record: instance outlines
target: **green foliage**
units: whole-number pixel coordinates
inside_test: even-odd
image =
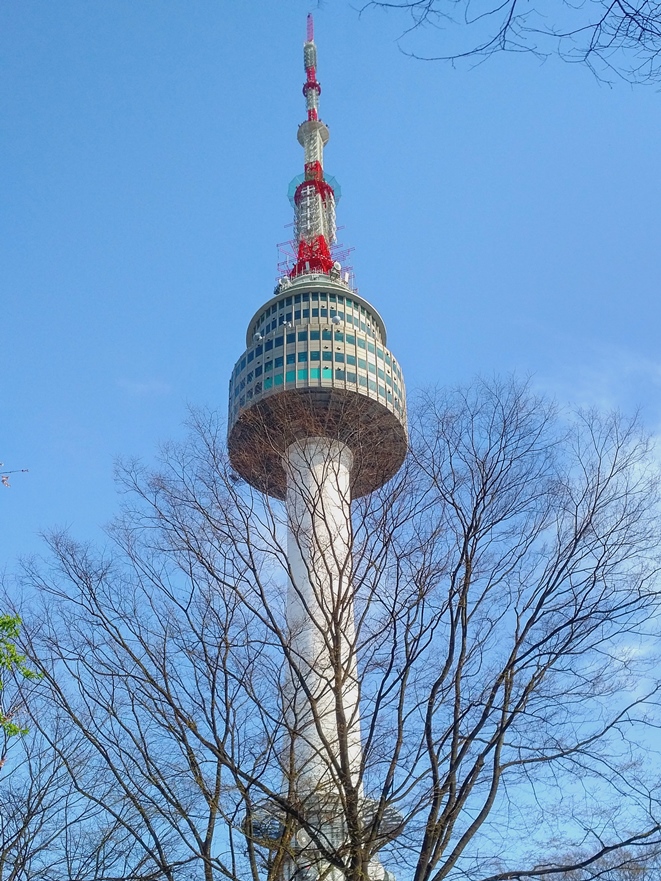
[[[15,643],[19,635],[21,620],[19,616],[0,615],[0,693],[3,689],[4,683],[4,676],[8,673],[16,672],[25,679],[34,680],[40,675],[26,665],[26,656],[19,653]],[[28,729],[21,726],[12,721],[11,714],[6,715],[0,705],[0,731],[7,737],[27,734]]]

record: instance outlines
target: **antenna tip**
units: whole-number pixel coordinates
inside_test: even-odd
[[[313,42],[314,38],[314,26],[313,17],[310,12],[307,16],[307,42]]]

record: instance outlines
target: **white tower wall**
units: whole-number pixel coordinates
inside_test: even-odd
[[[295,681],[290,682],[290,718],[294,729],[293,748],[297,792],[303,798],[317,794],[331,797],[338,792],[338,782],[349,775],[354,785],[358,779],[361,757],[358,686],[356,672],[355,633],[351,576],[351,521],[350,514],[352,453],[346,444],[330,438],[312,437],[293,443],[284,454],[287,479],[288,553],[291,576],[287,607],[287,619]]]

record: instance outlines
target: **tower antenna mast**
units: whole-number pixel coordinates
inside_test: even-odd
[[[317,79],[317,55],[312,14],[308,14],[306,40],[304,44],[304,65],[306,78],[303,87],[307,113],[307,118],[298,128],[297,138],[304,150],[304,179],[297,185],[293,198],[295,213],[295,264],[289,275],[293,278],[307,272],[329,273],[333,266],[331,247],[336,241],[335,193],[332,183],[324,176],[323,151],[330,137],[329,128],[319,119],[319,99],[321,87]]]

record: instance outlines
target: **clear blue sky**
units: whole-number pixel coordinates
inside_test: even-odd
[[[80,538],[96,537],[117,508],[111,468],[116,455],[151,460],[160,442],[181,435],[187,404],[212,406],[224,412],[230,368],[243,347],[246,322],[271,294],[276,275],[276,243],[288,238],[291,213],[286,196],[288,181],[303,169],[295,128],[304,117],[302,47],[309,2],[202,0],[6,1],[0,4],[0,383],[0,459],[7,468],[30,468],[0,492],[0,569],[39,547],[38,531],[65,524]],[[338,215],[344,243],[351,246],[360,293],[375,304],[388,325],[390,346],[402,364],[409,389],[516,370],[564,401],[633,408],[639,404],[654,431],[661,424],[659,327],[660,94],[652,88],[603,87],[583,68],[514,54],[459,68],[410,60],[398,49],[397,38],[408,22],[398,14],[368,13],[360,17],[346,0],[326,0],[315,14],[322,116],[332,131],[325,164],[343,186]]]

